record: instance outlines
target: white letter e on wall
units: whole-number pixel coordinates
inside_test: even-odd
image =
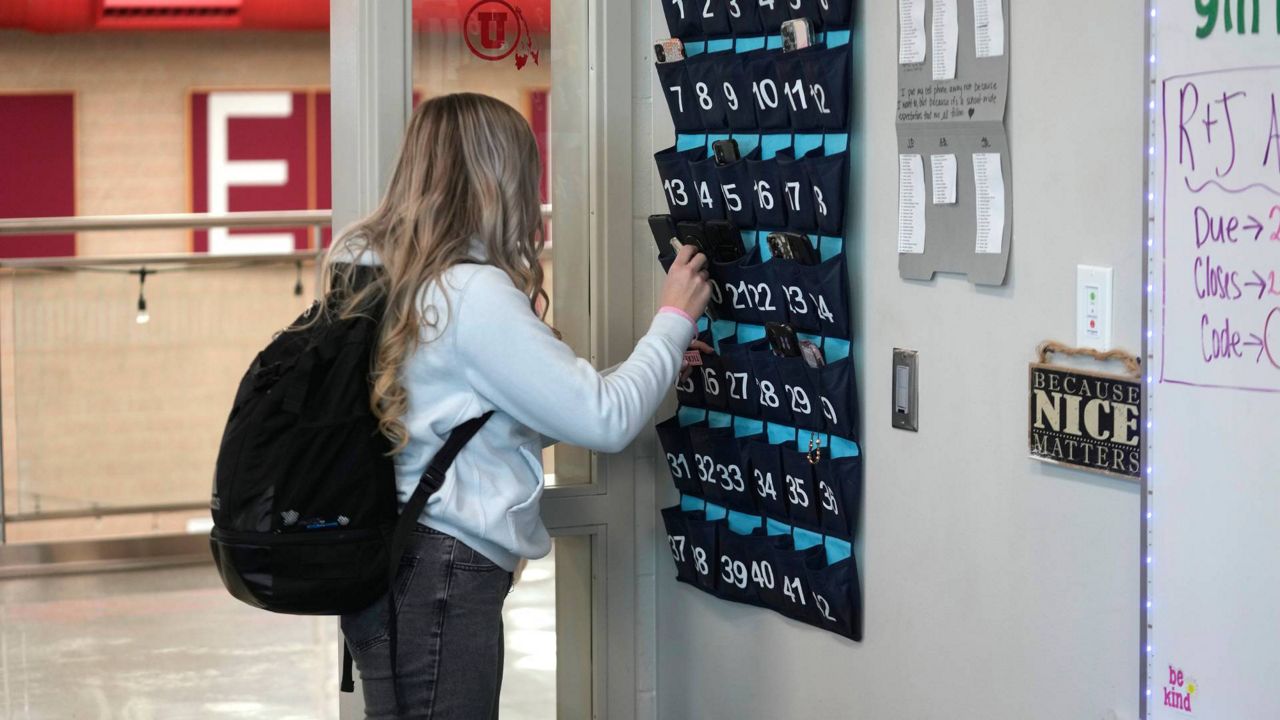
[[[288,163],[283,160],[229,161],[229,119],[234,118],[288,118],[293,112],[292,94],[288,92],[218,92],[209,94],[207,107],[208,155],[208,209],[211,214],[228,212],[230,186],[281,186],[288,182]],[[227,227],[208,230],[208,253],[213,254],[287,253],[294,251],[294,234],[288,233],[229,234]]]

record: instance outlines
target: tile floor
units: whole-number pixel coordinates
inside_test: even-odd
[[[0,581],[0,716],[9,720],[209,720],[337,720],[338,632],[336,619],[273,615],[241,604],[225,593],[211,565],[154,570]],[[504,720],[549,720],[555,717],[555,659],[554,562],[549,558],[532,564],[506,605],[507,653],[501,715]]]

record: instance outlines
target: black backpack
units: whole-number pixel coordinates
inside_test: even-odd
[[[382,306],[377,303],[360,316],[344,319],[330,315],[311,323],[319,305],[314,305],[259,353],[240,382],[219,449],[211,505],[214,526],[209,539],[219,574],[231,595],[255,607],[287,614],[336,615],[363,610],[391,589],[405,544],[430,496],[439,489],[456,454],[482,426],[491,413],[456,426],[428,466],[402,514],[397,512],[396,481],[390,441],[381,433],[370,407],[369,374]],[[353,690],[350,653],[344,646],[342,690]],[[360,267],[357,282],[368,282],[377,270]],[[394,672],[396,633],[392,624],[390,646]]]

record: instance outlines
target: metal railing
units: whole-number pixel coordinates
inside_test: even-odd
[[[0,219],[0,236],[177,229],[310,227],[317,230],[332,223],[332,213],[329,209],[266,212],[195,213]],[[85,270],[174,265],[196,269],[220,266],[253,266],[316,261],[322,256],[324,248],[284,253],[228,254],[188,253],[85,257],[59,257],[0,259],[0,274],[23,272],[73,272]],[[201,510],[208,506],[203,502],[121,506],[115,507],[95,505],[86,508],[5,513],[4,445],[0,435],[0,546],[5,543],[5,522],[106,517],[112,515]],[[551,205],[541,205],[543,219],[551,217]],[[550,257],[550,244],[544,250],[544,259]]]
[[[77,232],[156,230],[165,229],[191,229],[268,227],[272,228],[310,226],[317,229],[332,223],[332,210],[295,210],[290,211],[210,213],[187,213],[0,219],[0,236],[13,235],[61,234]],[[267,253],[244,255],[198,254],[156,254],[140,256],[68,257],[44,258],[0,259],[0,268],[30,269],[74,268],[78,266],[113,265],[134,265],[142,263],[180,263],[191,264],[241,262],[284,262],[317,257],[323,249],[288,253]],[[551,219],[552,205],[541,204],[540,208],[543,219]]]

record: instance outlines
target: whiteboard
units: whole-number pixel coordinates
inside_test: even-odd
[[[1147,313],[1148,433],[1144,527],[1146,544],[1144,594],[1145,718],[1239,720],[1280,718],[1280,465],[1280,199],[1280,6],[1273,0],[1152,0],[1151,11],[1150,157]]]

